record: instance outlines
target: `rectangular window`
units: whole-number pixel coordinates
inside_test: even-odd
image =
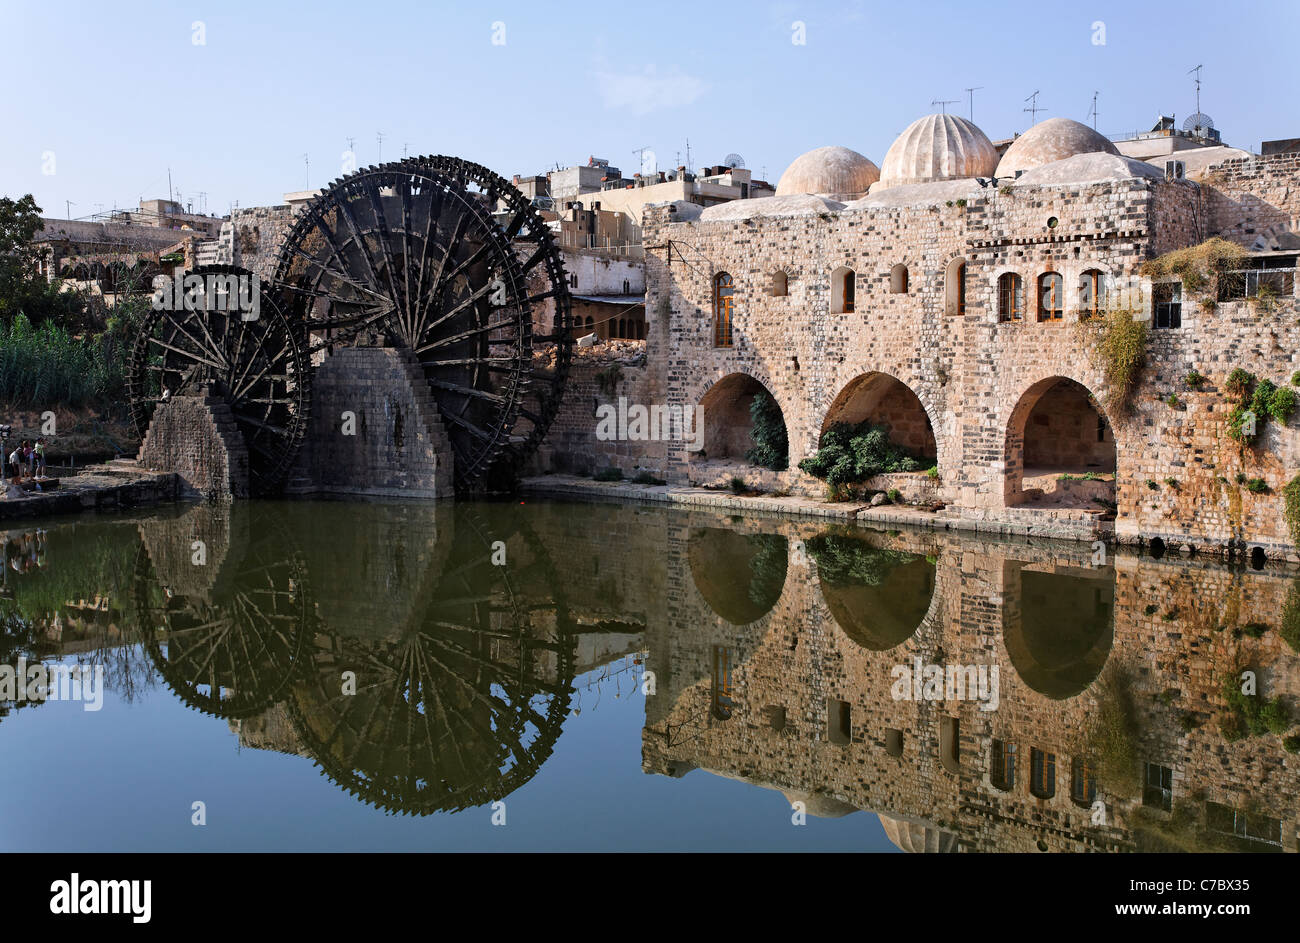
[[[1165,811],[1172,811],[1172,769],[1148,762],[1144,766],[1144,780],[1143,805],[1161,809]]]
[[[1294,280],[1296,265],[1296,257],[1256,259],[1249,268],[1225,273],[1219,278],[1218,300],[1225,301],[1264,297],[1287,297],[1294,294]]]
[[[1046,799],[1054,796],[1056,787],[1055,780],[1055,754],[1046,752],[1035,748],[1031,748],[1031,793],[1037,797]]]
[[[1226,834],[1251,841],[1277,845],[1282,844],[1281,819],[1256,813],[1250,813],[1211,801],[1206,801],[1206,827],[1210,831]]]
[[[1181,282],[1166,282],[1153,285],[1152,291],[1154,327],[1165,329],[1176,329],[1181,327],[1181,302],[1182,286]]]
[[[851,706],[848,702],[831,698],[827,700],[828,723],[828,736],[831,743],[838,745],[848,745],[852,739]]]

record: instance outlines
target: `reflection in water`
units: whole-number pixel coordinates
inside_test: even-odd
[[[817,562],[822,594],[837,624],[858,644],[873,651],[885,651],[898,645],[913,635],[929,610],[935,586],[935,565],[923,555],[875,547],[864,536],[827,534],[806,541],[808,552]]]
[[[787,540],[779,535],[759,533],[742,533],[717,527],[695,529],[691,535],[689,549],[690,564],[696,586],[713,611],[733,625],[749,625],[766,615],[776,603],[785,584],[787,564]]]
[[[1020,618],[1014,618],[1014,603],[1009,599],[1004,610],[1008,617],[1005,638],[1007,651],[1021,678],[1034,690],[1057,701],[1080,694],[1096,679],[1107,659],[1113,640],[1114,577],[1104,571],[1075,568],[1064,571],[1044,572],[1010,567],[1019,576]],[[1007,595],[1015,595],[1014,578],[1008,578]]]
[[[462,810],[526,789],[561,739],[565,719],[601,704],[588,679],[604,675],[638,688],[653,670],[639,746],[643,771],[697,781],[711,774],[779,793],[814,816],[860,822],[859,809],[880,816],[881,838],[906,851],[1297,849],[1300,783],[1286,750],[1300,746],[1290,715],[1300,697],[1295,575],[1116,553],[1112,567],[1092,567],[1090,546],[1015,543],[926,532],[875,532],[792,521],[737,521],[715,513],[606,505],[411,505],[257,502],[56,525],[41,536],[39,565],[22,529],[2,535],[32,566],[7,567],[0,588],[0,661],[60,657],[107,664],[106,686],[120,697],[157,682],[186,705],[227,722],[242,745],[310,759],[340,788],[384,811],[421,815]],[[948,669],[1001,667],[997,710],[955,697],[894,699],[892,669],[918,661]],[[1258,673],[1270,723],[1231,728],[1233,714],[1254,716],[1255,704],[1225,699],[1224,680],[1247,666]],[[30,716],[0,692],[0,733]],[[128,709],[111,715],[116,724],[136,722]]]

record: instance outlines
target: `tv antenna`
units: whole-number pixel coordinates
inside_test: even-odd
[[[302,155],[305,165],[305,188],[310,190],[309,156],[306,152]]]
[[[403,159],[405,160],[408,155],[409,142],[403,142]]]
[[[941,108],[941,113],[946,114],[946,104],[955,103],[959,100],[932,100],[931,105],[939,105]]]
[[[1097,109],[1097,104],[1099,95],[1099,91],[1094,91],[1091,108],[1089,115],[1093,120],[1094,130],[1097,130],[1097,120],[1099,113]]]
[[[1201,111],[1200,104],[1200,94],[1202,81],[1200,75],[1203,65],[1199,64],[1186,74],[1191,74],[1195,73],[1196,101],[1196,110],[1198,114]]]
[[[646,151],[652,150],[650,146],[643,146],[632,150],[632,152],[638,156],[638,172],[645,172],[645,162],[644,155]]]
[[[1031,119],[1032,123],[1036,124],[1036,116],[1039,111],[1045,111],[1048,109],[1037,106],[1037,101],[1040,91],[1036,91],[1023,100],[1031,103],[1030,107],[1023,109],[1023,110],[1031,113]]]
[[[970,119],[973,123],[973,93],[974,91],[983,89],[985,87],[973,87],[964,89],[967,92],[969,100],[969,107]]]
[[[382,163],[382,144],[384,135],[381,130],[376,132],[378,148],[378,163]]]

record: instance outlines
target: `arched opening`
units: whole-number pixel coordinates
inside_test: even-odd
[[[1000,321],[1021,321],[1024,313],[1024,292],[1023,281],[1017,273],[1003,273],[998,280],[998,315]]]
[[[807,552],[817,562],[821,593],[837,625],[856,643],[871,651],[886,651],[899,645],[915,634],[930,608],[935,588],[935,564],[922,555],[875,547],[867,540],[857,536],[825,534],[806,541]]]
[[[1048,569],[1029,569],[1018,563],[1008,563],[1004,571],[1003,600],[1004,641],[1012,664],[1025,685],[1048,698],[1059,700],[1073,697],[1085,690],[1099,675],[1113,645],[1115,581],[1114,570],[1060,567]]]
[[[960,724],[958,719],[950,716],[945,715],[940,718],[940,732],[939,740],[940,758],[944,769],[952,773],[960,773]]]
[[[1005,458],[1005,504],[1052,508],[1071,508],[1092,510],[1104,517],[1114,512],[1117,453],[1112,426],[1088,389],[1073,380],[1054,376],[1038,382],[1026,391],[1012,412],[1007,431]]]
[[[841,424],[853,426],[864,422],[888,428],[888,440],[914,457],[927,469],[937,459],[937,445],[930,418],[919,398],[906,384],[891,376],[881,373],[869,373],[855,378],[847,384],[832,403],[823,422],[822,436],[834,425]]]
[[[711,713],[716,720],[729,720],[735,707],[733,667],[733,651],[729,648],[714,645],[712,649],[711,694]]]
[[[1063,320],[1064,305],[1063,296],[1064,281],[1061,273],[1047,272],[1039,276],[1038,283],[1038,299],[1037,314],[1039,322],[1050,322]]]
[[[834,270],[831,277],[831,302],[830,311],[834,314],[854,312],[856,297],[856,273],[848,267],[841,267]]]
[[[960,257],[956,257],[949,262],[945,270],[945,311],[948,316],[964,316],[966,312],[966,261]]]
[[[771,295],[775,297],[783,297],[788,295],[788,278],[787,273],[781,270],[777,270],[772,276],[771,287]]]
[[[703,431],[700,451],[687,454],[692,465],[720,462],[782,470],[788,465],[788,437],[783,414],[775,399],[759,381],[745,374],[729,374],[713,385],[702,398],[699,407]]]
[[[1031,794],[1040,799],[1050,799],[1054,797],[1056,790],[1056,754],[1032,746],[1031,751],[1031,763],[1030,790]]]
[[[1104,312],[1107,298],[1106,285],[1104,273],[1097,269],[1089,269],[1082,273],[1080,284],[1080,317],[1085,320],[1099,315]]]
[[[733,332],[734,298],[734,281],[728,273],[722,272],[714,276],[713,287],[714,325],[714,347],[732,347],[734,343]]]
[[[780,598],[786,578],[788,541],[784,536],[771,534],[745,534],[722,528],[698,528],[691,531],[688,548],[688,559],[696,588],[714,613],[732,625],[748,625],[766,615]]]
[[[909,289],[909,274],[907,266],[901,262],[892,266],[890,274],[890,289],[891,293],[907,293]]]

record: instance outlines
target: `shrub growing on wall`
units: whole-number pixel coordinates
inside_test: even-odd
[[[865,421],[858,424],[835,423],[824,434],[817,452],[799,463],[800,469],[835,486],[861,482],[880,473],[916,471],[922,467],[922,463],[904,449],[888,441],[888,428]]]
[[[1144,263],[1141,270],[1143,275],[1153,279],[1179,278],[1187,292],[1198,292],[1217,286],[1219,279],[1227,273],[1245,267],[1247,254],[1243,247],[1218,237],[1214,237],[1197,245],[1172,251]]]
[[[751,421],[751,437],[754,444],[746,453],[747,461],[779,472],[788,468],[788,437],[782,413],[775,399],[764,389],[755,395],[750,405]]]
[[[1094,318],[1079,322],[1079,329],[1089,343],[1094,360],[1103,372],[1106,385],[1106,408],[1117,415],[1127,411],[1129,399],[1145,361],[1148,332],[1147,322],[1135,320],[1131,311],[1122,309],[1108,312],[1104,318]]]

